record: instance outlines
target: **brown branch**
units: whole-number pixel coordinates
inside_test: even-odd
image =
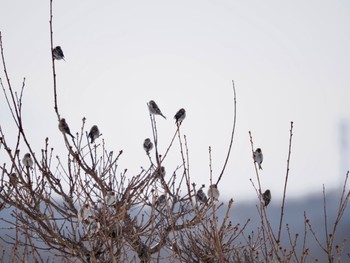
[[[53,42],[53,10],[52,6],[53,0],[50,0],[50,17],[49,21],[50,27],[50,37],[51,51],[52,69],[53,76],[54,92],[54,108],[55,112],[57,115],[58,121],[61,119],[59,113],[57,99],[57,86],[56,77],[55,64],[55,60],[53,54],[54,45]]]
[[[18,119],[20,115],[18,109],[17,110],[15,99],[13,93],[12,87],[9,76],[8,74],[6,65],[5,60],[3,48],[2,38],[1,31],[0,32],[0,42],[1,56],[2,60],[3,68],[7,82],[8,87],[10,92],[11,97],[14,108],[15,110],[16,116],[15,118],[12,109],[12,108],[9,104],[9,102],[7,98],[6,93],[5,94],[9,107],[11,110],[12,115],[17,126],[19,127],[19,125],[16,120]]]
[[[279,228],[277,238],[277,242],[280,243],[280,239],[282,230],[282,224],[283,220],[285,203],[286,197],[287,186],[289,174],[290,159],[291,153],[292,142],[293,130],[293,122],[291,122],[290,132],[289,145],[288,155],[287,162],[287,167],[285,181],[283,194],[280,219],[279,226]]]
[[[235,130],[236,124],[236,92],[234,82],[232,79],[232,84],[234,96],[234,114],[233,125],[232,129],[231,138],[227,155],[224,163],[223,168],[220,174],[216,183],[217,186],[223,175],[227,164],[229,159],[233,142]]]

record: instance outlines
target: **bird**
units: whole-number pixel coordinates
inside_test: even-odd
[[[181,125],[181,123],[185,118],[186,116],[186,112],[184,108],[182,108],[175,114],[174,118],[176,121],[176,123],[180,123]]]
[[[12,186],[15,186],[17,183],[17,177],[16,173],[11,173],[9,176],[10,181],[9,181]]]
[[[156,178],[160,178],[158,179],[164,178],[166,173],[165,168],[164,166],[159,167],[161,168],[157,168],[156,173],[155,171]]]
[[[33,168],[34,162],[32,158],[30,153],[26,153],[23,158],[22,160],[22,164],[26,167],[31,168]]]
[[[92,211],[90,205],[87,203],[85,204],[79,209],[78,214],[78,222],[80,222],[85,223],[87,219],[88,220],[92,215]]]
[[[159,196],[156,201],[155,204],[157,208],[161,208],[165,206],[166,204],[166,196],[163,194]]]
[[[254,163],[255,161],[258,165],[260,170],[262,170],[262,166],[261,165],[263,161],[263,154],[261,148],[257,148],[255,152],[254,151],[253,155]]]
[[[88,135],[91,140],[91,144],[94,143],[95,139],[96,139],[100,136],[100,132],[97,125],[93,125],[90,130],[89,134]]]
[[[95,234],[97,234],[101,227],[100,223],[98,218],[95,218],[91,220],[88,226],[87,233],[89,237],[91,237]]]
[[[94,204],[94,209],[96,213],[96,214],[101,215],[102,211],[102,205],[103,207],[102,200],[99,198]]]
[[[204,186],[205,187],[204,183],[198,191],[197,190],[196,197],[197,201],[201,203],[206,203],[208,199],[206,195],[203,190]]]
[[[106,194],[106,204],[108,207],[113,205],[113,203],[114,205],[116,201],[115,192],[113,191],[108,191]]]
[[[149,153],[153,148],[153,144],[151,140],[149,139],[151,138],[147,138],[144,140],[143,147],[147,154],[149,154]]]
[[[269,189],[265,191],[262,196],[264,203],[265,207],[268,206],[269,202],[270,204],[271,198],[271,193]]]
[[[63,133],[65,133],[69,135],[73,138],[75,137],[71,134],[68,124],[67,124],[65,119],[63,118],[61,119],[60,119],[59,123],[59,127],[58,125],[60,131]]]
[[[52,52],[53,54],[53,58],[57,60],[61,60],[62,58],[64,61],[64,55],[62,50],[60,46],[56,46],[53,50]]]
[[[150,100],[148,104],[148,106],[150,113],[154,114],[155,115],[159,115],[163,117],[165,120],[166,118],[162,113],[157,104],[152,100]]]
[[[220,194],[218,188],[217,189],[217,184],[214,184],[210,185],[210,186],[208,190],[208,194],[207,192],[209,198],[213,199],[217,201],[219,197]]]

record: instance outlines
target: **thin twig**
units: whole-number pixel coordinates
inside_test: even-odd
[[[56,70],[55,72],[55,60],[53,56],[53,51],[54,47],[53,40],[53,10],[52,6],[53,0],[50,0],[50,18],[49,22],[50,26],[50,37],[51,51],[52,69],[53,76],[54,90],[54,108],[58,118],[58,122],[60,119],[60,115],[58,110],[57,93]]]
[[[236,92],[234,82],[232,79],[232,84],[234,96],[234,115],[232,131],[231,136],[228,152],[225,160],[223,168],[220,174],[216,183],[217,186],[223,175],[227,164],[229,159],[232,147],[234,136],[236,124]]]
[[[290,131],[289,146],[287,162],[287,167],[285,181],[283,195],[281,210],[280,220],[279,224],[279,228],[277,238],[277,242],[280,243],[280,239],[282,231],[282,225],[284,213],[285,204],[287,187],[288,180],[290,167],[290,160],[292,143],[293,129],[293,120],[291,123]]]
[[[330,238],[328,234],[328,224],[327,215],[326,198],[325,187],[323,184],[323,205],[324,221],[324,226],[326,238],[326,245],[328,252],[330,248]]]

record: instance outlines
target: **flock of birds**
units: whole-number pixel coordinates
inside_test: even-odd
[[[100,224],[93,214],[90,204],[84,204],[78,212],[78,222],[82,222],[87,224],[87,229],[88,235],[93,235],[99,230]],[[197,201],[202,204],[207,203],[209,199],[218,200],[220,195],[217,184],[210,185],[206,195],[204,191],[205,185],[203,184],[197,191],[195,196]],[[71,133],[70,129],[65,119],[66,118],[60,118],[58,127],[61,132],[70,136],[74,139],[75,138]],[[155,101],[150,100],[148,104],[149,112],[154,115],[159,115],[166,119]],[[254,151],[253,156],[254,162],[257,163],[259,169],[262,170],[263,154],[261,148],[258,148]],[[97,125],[93,125],[88,134],[91,144],[95,142],[95,141],[101,134]],[[34,164],[34,161],[30,153],[26,153],[21,161],[25,168],[33,168]],[[115,192],[109,190],[106,194],[105,202],[108,207],[113,206],[116,202]],[[187,115],[184,107],[177,111],[174,117],[177,125],[180,125]],[[166,195],[162,194],[155,200],[155,206],[158,208],[165,207],[167,200]],[[154,146],[150,138],[146,138],[143,144],[143,148],[148,156]],[[57,60],[64,59],[64,55],[60,46],[58,46],[53,49],[53,58]],[[265,207],[271,202],[271,190],[266,190],[262,195],[262,199]],[[162,166],[159,172],[159,176],[165,177],[165,168]],[[100,199],[97,209],[102,206]]]
[[[155,115],[159,115],[166,119],[166,118],[162,113],[160,109],[156,103],[152,100],[148,103],[149,112]],[[217,200],[218,200],[220,194],[216,184],[212,184],[209,188],[207,193],[210,199]],[[201,203],[205,203],[209,200],[207,196],[202,189],[206,186],[203,184],[201,188],[197,191],[196,196],[197,201]],[[174,117],[175,120],[178,125],[182,123],[186,116],[186,112],[185,109],[181,108],[182,109],[178,110]],[[153,144],[150,138],[146,138],[143,143],[143,147],[147,154],[153,149]],[[163,195],[160,195],[156,201],[156,206],[161,207],[165,205],[166,203],[166,197],[163,193]],[[165,175],[164,167],[161,167],[163,176]]]
[[[205,185],[203,184],[197,192],[196,197],[197,201],[201,203],[206,203],[208,199],[218,200],[220,194],[218,189],[217,184],[210,185],[206,195],[204,191]],[[254,161],[258,164],[258,168],[262,170],[263,154],[261,148],[257,148],[253,155]],[[159,115],[166,119],[166,118],[162,113],[157,104],[152,100],[148,103],[149,111],[155,115]],[[181,123],[184,119],[186,115],[186,111],[182,108],[176,113],[174,117],[177,123]],[[146,138],[143,143],[143,147],[148,155],[153,148],[153,144],[150,138]],[[271,194],[270,190],[266,190],[262,195],[262,199],[266,207],[271,201]],[[156,202],[156,205],[164,206],[166,202],[166,195],[160,195]],[[165,173],[164,167],[161,167],[164,172],[163,177]]]

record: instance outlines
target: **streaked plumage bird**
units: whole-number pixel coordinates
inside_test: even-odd
[[[150,100],[148,104],[148,106],[150,113],[154,114],[155,115],[159,115],[166,119],[166,118],[162,113],[157,104],[152,100]]]
[[[155,203],[155,205],[157,208],[161,208],[165,206],[166,204],[166,197],[163,193],[162,195],[160,195],[157,199]]]
[[[255,152],[253,153],[254,163],[255,161],[258,165],[260,170],[261,169],[262,171],[262,167],[261,165],[263,161],[263,154],[261,148],[257,148]]]
[[[58,124],[59,130],[63,133],[65,133],[69,135],[73,138],[75,137],[71,134],[68,124],[67,124],[65,119],[63,117],[59,122],[59,126]]]
[[[202,203],[206,203],[208,199],[206,195],[203,190],[204,186],[205,187],[204,183],[198,191],[197,190],[196,198],[198,202]]]
[[[153,148],[153,144],[151,140],[149,139],[151,138],[147,138],[144,140],[143,147],[147,154],[149,154],[149,153]]]
[[[271,198],[271,194],[270,190],[266,190],[263,194],[262,196],[264,203],[265,206],[268,206],[269,202],[270,204]]]
[[[54,59],[59,60],[63,59],[64,61],[64,55],[62,50],[60,46],[56,46],[53,50],[53,55]]]
[[[186,112],[184,108],[182,108],[175,114],[174,118],[176,121],[176,123],[180,123],[181,125],[181,122],[185,119],[186,115]]]
[[[208,194],[207,192],[209,198],[217,201],[220,195],[219,191],[216,184],[212,184],[212,186],[211,184],[208,190]]]
[[[90,130],[89,134],[88,135],[91,141],[91,144],[94,143],[95,140],[100,136],[100,132],[97,125],[93,125]]]
[[[92,211],[90,205],[88,203],[84,204],[79,210],[78,213],[77,217],[78,215],[78,222],[82,223],[86,223],[86,222],[92,215]]]
[[[30,153],[26,153],[23,158],[22,160],[22,164],[26,167],[33,168],[34,162],[32,158]]]
[[[106,194],[106,204],[108,207],[114,205],[116,201],[116,199],[115,192],[113,191],[108,191]]]

